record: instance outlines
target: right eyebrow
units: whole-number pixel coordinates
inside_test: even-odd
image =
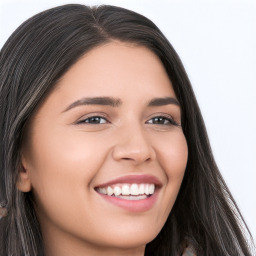
[[[65,112],[73,108],[83,105],[101,105],[115,107],[119,107],[122,103],[120,99],[111,97],[92,97],[88,98],[83,98],[76,101],[69,105],[63,112]]]

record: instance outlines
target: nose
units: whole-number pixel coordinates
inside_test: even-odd
[[[112,153],[114,160],[118,161],[125,160],[131,161],[133,164],[138,165],[144,162],[150,162],[156,158],[156,154],[154,149],[146,135],[142,127],[136,126],[131,126],[127,128],[117,132],[116,142],[114,147]]]

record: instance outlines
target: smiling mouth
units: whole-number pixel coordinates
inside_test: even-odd
[[[95,188],[96,191],[101,194],[122,199],[129,200],[142,200],[146,199],[151,196],[155,193],[155,184],[147,183],[142,183],[138,184],[134,183],[130,184],[126,183],[128,184],[117,184],[109,186]]]

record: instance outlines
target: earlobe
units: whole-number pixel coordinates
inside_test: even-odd
[[[20,169],[19,167],[18,179],[16,185],[18,190],[20,190],[22,192],[27,192],[31,191],[31,181],[29,175],[29,173],[25,167],[21,164]]]

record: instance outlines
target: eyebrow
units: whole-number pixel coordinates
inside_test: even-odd
[[[172,104],[179,106],[180,106],[180,105],[177,99],[176,99],[172,97],[165,97],[163,98],[155,98],[150,101],[148,105],[149,106],[160,106]]]
[[[71,109],[79,106],[88,105],[101,105],[105,106],[118,107],[122,105],[122,103],[121,99],[110,97],[92,97],[88,98],[83,98],[76,101],[69,105],[63,112],[65,112]],[[165,97],[163,98],[155,98],[149,101],[148,106],[147,104],[148,107],[157,106],[162,106],[172,104],[179,106],[180,106],[178,100],[172,97]]]

